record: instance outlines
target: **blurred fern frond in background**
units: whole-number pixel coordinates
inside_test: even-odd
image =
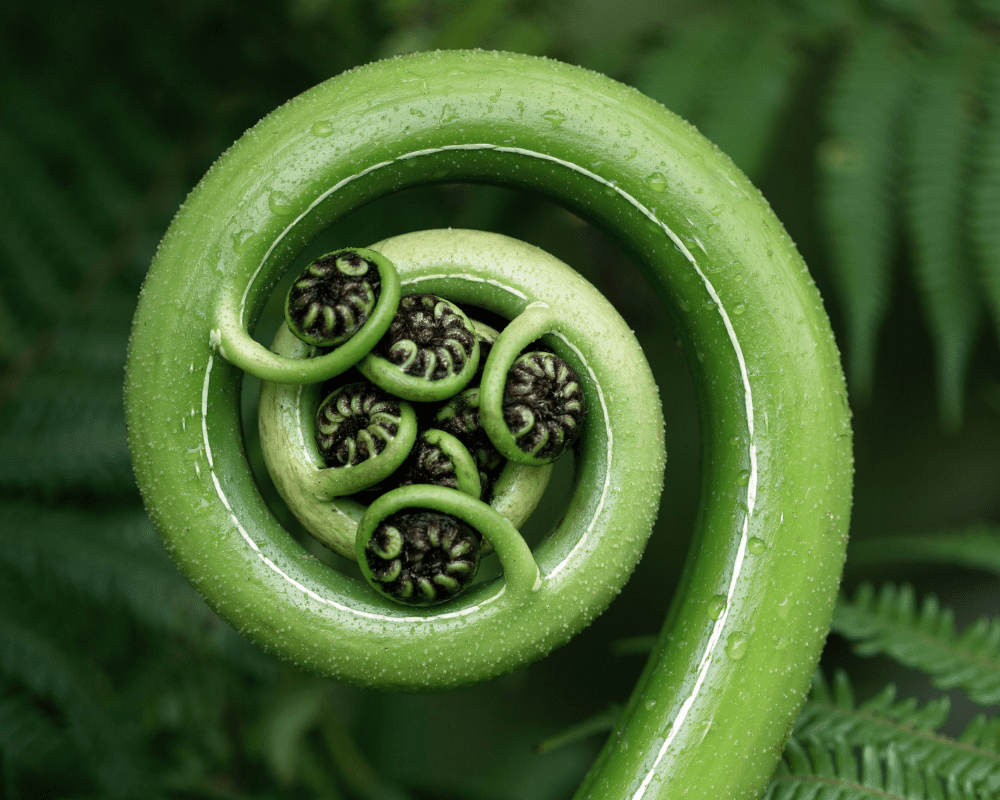
[[[669,319],[657,312],[627,257],[583,222],[536,197],[484,187],[433,187],[387,199],[333,227],[315,247],[357,245],[407,230],[448,225],[486,228],[527,239],[571,263],[615,302],[643,341],[663,391],[670,459],[663,518],[627,591],[588,631],[546,660],[484,687],[428,698],[361,692],[295,673],[244,642],[203,605],[171,565],[146,518],[131,474],[121,396],[128,330],[143,276],[174,211],[219,153],[262,115],[321,80],[378,57],[441,47],[486,47],[547,55],[606,72],[643,90],[695,123],[760,184],[814,269],[848,357],[856,413],[858,469],[850,574],[880,584],[887,577],[942,596],[979,655],[996,660],[996,626],[970,620],[997,615],[995,572],[1000,561],[1000,365],[1000,4],[983,0],[636,1],[623,13],[602,0],[290,0],[286,2],[197,0],[130,5],[61,0],[40,4],[18,0],[0,5],[0,797],[478,798],[496,800],[568,797],[600,744],[584,737],[612,724],[614,708],[642,667],[613,643],[654,632],[665,611],[663,564],[674,564],[696,513],[698,440],[694,398]],[[885,693],[885,661],[861,660],[834,638],[823,670],[846,666],[852,679],[818,680],[772,792],[777,798],[857,775],[853,797],[894,790],[972,798],[1000,788],[996,708],[972,708],[993,693],[941,697],[922,676],[892,666],[903,702]],[[841,629],[871,652],[900,653],[957,687],[981,680],[912,642],[932,615],[945,647],[956,641],[944,610],[918,615],[904,590],[879,610],[863,595],[841,602]],[[923,363],[936,358],[937,398],[927,401]],[[955,533],[911,536],[916,525]],[[935,412],[951,426],[961,432],[942,437]],[[432,748],[411,726],[434,732]],[[536,744],[568,742],[541,755]]]
[[[1000,337],[998,161],[997,83],[1000,66],[1000,17],[994,3],[915,2],[778,2],[716,6],[680,26],[647,56],[638,73],[638,86],[692,121],[752,177],[761,177],[767,158],[778,159],[776,127],[801,127],[800,120],[786,116],[804,89],[816,97],[822,120],[816,143],[819,213],[827,254],[822,260],[842,305],[850,387],[862,399],[870,398],[875,383],[877,341],[891,301],[894,282],[910,281],[919,295],[936,356],[941,417],[953,429],[960,423],[969,363],[986,315],[993,319],[994,335]],[[902,265],[905,273],[894,278],[895,266]]]

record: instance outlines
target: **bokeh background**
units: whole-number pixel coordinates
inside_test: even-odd
[[[665,401],[669,463],[659,522],[646,555],[624,593],[598,622],[548,659],[476,688],[435,696],[404,696],[352,689],[302,674],[249,646],[204,606],[173,569],[147,519],[131,474],[122,407],[123,369],[131,314],[156,245],[187,192],[227,146],[273,107],[342,70],[394,54],[441,48],[494,48],[548,56],[607,73],[646,92],[697,125],[758,184],[800,247],[824,296],[849,374],[856,440],[856,497],[847,580],[904,580],[953,604],[960,624],[998,613],[997,577],[983,570],[888,563],[907,549],[896,537],[945,531],[1000,537],[1000,4],[994,0],[631,0],[377,0],[180,0],[140,3],[10,0],[0,6],[0,797],[18,798],[565,798],[579,782],[642,666],[643,646],[664,617],[694,517],[698,482],[697,416],[690,379],[671,325],[624,252],[600,232],[538,196],[481,186],[436,186],[389,197],[332,226],[310,253],[428,227],[470,227],[508,233],[543,247],[574,266],[611,298],[646,346]],[[823,669],[846,666],[862,696],[894,682],[903,694],[936,695],[922,675],[880,659],[860,659],[832,636]],[[972,713],[955,694],[952,731]],[[248,452],[256,460],[252,418],[247,418]],[[577,728],[559,748],[551,740]]]

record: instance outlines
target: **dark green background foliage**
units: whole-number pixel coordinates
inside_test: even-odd
[[[641,88],[699,126],[758,183],[799,244],[825,296],[850,374],[857,449],[856,502],[845,594],[819,679],[771,792],[787,798],[818,777],[834,782],[920,796],[950,784],[980,798],[1000,792],[1000,651],[1000,357],[1000,4],[992,0],[798,0],[742,2],[636,0],[620,8],[600,0],[313,0],[118,4],[57,0],[0,4],[0,795],[9,798],[87,797],[564,798],[579,780],[606,732],[641,667],[642,641],[662,620],[694,517],[698,451],[692,387],[671,326],[626,255],[599,232],[540,198],[487,187],[440,186],[389,197],[335,225],[310,252],[438,225],[506,232],[540,245],[573,264],[613,300],[647,347],[665,399],[670,460],[659,522],[646,556],[620,600],[584,634],[545,661],[478,688],[437,696],[400,696],[346,688],[298,673],[243,642],[195,597],[162,552],[133,484],[126,445],[121,390],[127,334],[141,280],[174,210],[220,152],[267,111],[323,79],[379,57],[432,48],[487,47],[547,55],[602,71]],[[560,748],[537,747],[582,723]],[[248,421],[249,457],[259,460]]]

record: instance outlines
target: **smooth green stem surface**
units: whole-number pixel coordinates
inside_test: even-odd
[[[675,316],[700,397],[703,483],[697,532],[659,640],[615,730],[578,793],[577,798],[756,798],[773,770],[826,638],[844,555],[852,479],[849,413],[839,357],[819,296],[791,241],[758,192],[724,155],[687,124],[638,92],[594,73],[542,59],[496,53],[452,52],[401,57],[348,72],[305,93],[269,116],[230,149],[184,204],[159,250],[136,315],[128,365],[127,418],[136,471],[150,514],[185,573],[210,603],[255,641],[308,668],[367,685],[416,689],[463,685],[513,669],[562,643],[609,601],[638,558],[654,512],[659,483],[647,457],[661,434],[657,404],[640,399],[651,378],[640,373],[623,378],[619,346],[632,337],[626,325],[612,326],[590,307],[565,306],[569,328],[550,342],[584,379],[590,411],[580,443],[578,486],[564,522],[535,552],[543,587],[515,607],[489,584],[473,588],[441,610],[393,610],[371,590],[301,558],[301,550],[276,524],[255,488],[243,455],[238,409],[240,372],[216,357],[220,318],[254,321],[280,272],[308,239],[340,216],[387,193],[433,181],[485,181],[542,192],[614,233],[634,255]],[[487,245],[442,271],[439,257],[410,267],[436,294],[486,307],[506,305],[511,319],[533,298],[566,297],[574,277],[553,287],[530,286],[533,276],[495,268]],[[481,272],[464,281],[464,262],[482,258]],[[246,314],[233,314],[244,296]]]

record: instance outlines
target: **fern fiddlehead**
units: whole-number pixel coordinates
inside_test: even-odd
[[[634,252],[675,312],[702,399],[704,481],[700,523],[683,581],[653,653],[614,734],[578,793],[578,797],[753,797],[763,788],[806,688],[828,625],[842,561],[850,496],[850,430],[839,360],[822,307],[795,249],[752,185],[695,131],[648,99],[602,77],[549,61],[488,53],[442,53],[393,60],[346,73],[274,113],[230,150],[182,207],[146,283],[132,338],[128,377],[128,421],[136,468],[149,511],[182,568],[207,599],[249,637],[306,667],[356,683],[412,689],[462,685],[513,669],[562,643],[610,601],[637,561],[655,510],[661,425],[652,378],[632,363],[633,337],[572,272],[555,264],[556,280],[526,268],[518,256],[547,260],[532,249],[458,231],[445,249],[434,232],[398,238],[374,249],[396,264],[407,287],[520,319],[507,327],[533,326],[576,372],[590,401],[579,443],[577,486],[563,522],[531,555],[506,515],[460,492],[425,486],[404,486],[346,514],[366,532],[411,505],[454,515],[493,542],[505,571],[503,585],[479,584],[439,607],[404,609],[367,587],[299,557],[299,548],[271,517],[244,462],[237,413],[241,368],[268,380],[310,382],[325,379],[322,358],[280,360],[246,336],[280,270],[312,235],[348,211],[387,192],[429,181],[489,181],[542,191],[610,229]],[[497,343],[484,368],[482,423],[489,433],[506,384]],[[390,289],[384,276],[379,299],[366,326],[376,323]],[[558,313],[533,323],[532,303],[544,303]],[[390,554],[396,545],[383,535],[374,546]],[[586,302],[564,302],[570,288]],[[317,120],[331,135],[313,136]]]

